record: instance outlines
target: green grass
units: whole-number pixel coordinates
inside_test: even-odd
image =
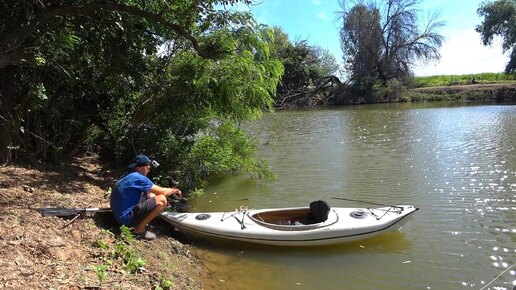
[[[432,87],[439,86],[462,85],[478,83],[482,84],[497,83],[507,83],[516,82],[516,73],[507,74],[501,73],[482,73],[478,74],[458,75],[442,75],[422,77],[414,77],[414,88]]]

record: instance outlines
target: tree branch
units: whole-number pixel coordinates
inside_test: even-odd
[[[115,3],[104,3],[95,2],[77,6],[68,6],[50,7],[39,9],[34,13],[32,18],[28,17],[25,19],[25,23],[20,23],[17,28],[0,35],[0,69],[10,65],[18,65],[25,61],[22,56],[23,47],[22,46],[30,36],[33,33],[43,24],[47,22],[54,17],[58,16],[73,15],[87,15],[97,11],[114,11],[126,13],[126,14],[143,18],[160,24],[171,29],[173,31],[190,42],[195,51],[201,56],[207,58],[212,58],[213,54],[206,52],[200,45],[197,39],[184,27],[171,22],[165,19],[162,14],[158,14],[149,12],[136,7]]]

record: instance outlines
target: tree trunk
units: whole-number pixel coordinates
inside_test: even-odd
[[[11,149],[10,149],[12,137],[11,130],[11,125],[13,121],[13,109],[15,101],[13,68],[11,66],[6,68],[0,69],[0,94],[2,98],[0,110],[0,163],[8,163],[12,161]]]

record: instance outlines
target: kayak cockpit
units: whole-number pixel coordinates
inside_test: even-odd
[[[263,226],[274,229],[292,231],[313,229],[330,225],[334,223],[338,220],[337,214],[333,211],[331,211],[327,203],[323,201],[315,201],[311,203],[309,208],[295,208],[283,209],[261,210],[250,211],[248,215],[253,221]]]

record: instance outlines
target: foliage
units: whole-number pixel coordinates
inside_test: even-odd
[[[373,91],[372,95],[374,99],[374,102],[392,102],[397,101],[404,95],[407,90],[405,85],[397,79],[393,78],[388,80],[386,86],[381,86],[377,84],[373,87]]]
[[[379,9],[372,9],[363,4],[357,4],[344,14],[343,26],[340,33],[342,49],[344,54],[345,69],[348,73],[350,80],[355,83],[361,82],[365,79],[378,77],[377,65],[381,56],[382,37],[381,24],[380,25],[381,17]]]
[[[129,244],[135,241],[135,238],[131,231],[131,229],[126,226],[123,226],[123,224],[120,228],[121,234],[120,232],[120,237],[119,242],[123,243],[124,244]]]
[[[121,259],[123,264],[124,268],[128,270],[129,272],[134,273],[140,270],[144,266],[146,262],[140,257],[138,255],[135,249],[131,245],[135,240],[134,236],[129,228],[125,226],[120,226],[121,233],[119,239],[115,242],[114,249],[112,253],[112,257]]]
[[[272,106],[277,84],[283,71],[281,63],[268,55],[272,32],[257,25],[249,14],[216,10],[237,2],[249,4],[249,0],[167,1],[131,1],[127,0],[105,1],[10,1],[0,3],[0,75],[2,100],[0,114],[0,162],[10,161],[17,156],[24,156],[32,160],[55,160],[82,150],[99,151],[104,160],[125,163],[137,153],[144,152],[158,159],[162,165],[159,170],[167,171],[179,170],[194,183],[204,177],[195,165],[189,164],[183,159],[203,158],[200,154],[192,153],[205,136],[215,134],[214,124],[227,124],[234,127],[240,122],[260,116],[261,110]],[[259,168],[253,160],[253,150],[249,149],[244,152],[225,150],[223,154],[248,154],[244,156],[218,156],[224,160],[211,164],[226,164],[225,160],[238,159],[249,164],[238,164],[228,170],[253,170]],[[222,134],[217,138],[242,138],[237,129]],[[226,167],[219,170],[212,167],[208,172],[227,171]]]
[[[109,270],[112,265],[118,263],[125,269],[131,273],[135,273],[141,270],[146,262],[138,254],[135,248],[131,245],[135,240],[130,228],[121,225],[120,230],[120,234],[116,240],[108,240],[100,238],[97,241],[96,246],[100,249],[103,254],[100,256],[103,263],[99,265],[93,265],[92,267],[98,278],[100,283],[102,283],[107,279]],[[112,235],[110,231],[105,231],[102,236],[106,234]],[[119,265],[114,267],[120,267]]]
[[[204,136],[200,137],[198,142],[194,146],[189,155],[184,158],[185,166],[194,166],[198,169],[195,172],[201,176],[230,174],[234,173],[249,172],[255,172],[260,177],[269,179],[274,176],[263,161],[253,159],[255,145],[245,134],[243,130],[235,127],[229,123],[221,123],[206,131]],[[190,178],[198,179],[196,175]],[[187,170],[190,172],[194,172],[193,170]]]
[[[440,58],[438,50],[444,38],[435,31],[443,25],[437,19],[435,14],[422,29],[418,25],[418,19],[417,0],[399,0],[363,1],[355,2],[343,0],[340,4],[343,8],[342,15],[342,25],[340,36],[344,57],[345,68],[355,88],[362,89],[364,94],[372,94],[372,89],[379,81],[381,86],[387,86],[390,79],[397,79],[402,82],[412,75],[411,68],[417,60],[431,61]]]
[[[189,196],[193,198],[203,196],[205,193],[203,189],[201,188],[197,188],[199,189],[191,190],[193,191],[189,192]]]
[[[107,273],[108,265],[103,264],[101,265],[97,265],[93,266],[93,268],[98,278],[100,283],[102,283],[106,280],[107,276]]]
[[[504,52],[510,52],[510,59],[505,69],[505,73],[516,72],[516,0],[497,0],[493,2],[483,2],[476,12],[483,18],[482,23],[476,27],[476,31],[480,33],[484,45],[490,45],[495,37],[495,36],[499,36],[503,39],[502,46]]]
[[[159,283],[154,285],[154,290],[171,289],[175,289],[175,284],[170,280],[165,277],[166,276],[160,275]]]
[[[282,72],[281,63],[267,59],[266,51],[260,49],[261,39],[249,37],[252,31],[250,26],[247,34],[234,34],[230,31],[224,31],[226,38],[235,37],[232,45],[239,48],[239,53],[214,61],[203,58],[189,51],[172,56],[164,76],[154,76],[160,82],[154,83],[156,92],[151,99],[144,95],[136,97],[141,100],[133,104],[145,103],[145,107],[141,107],[139,112],[132,114],[133,109],[122,103],[114,111],[105,112],[108,125],[108,133],[103,140],[109,141],[102,148],[117,148],[116,154],[123,154],[124,150],[131,149],[135,152],[151,152],[163,165],[158,169],[169,171],[173,170],[182,172],[182,183],[194,188],[208,174],[216,172],[248,172],[255,169],[266,169],[255,166],[254,149],[244,145],[247,150],[219,150],[217,155],[212,156],[195,148],[204,147],[206,136],[215,136],[222,144],[244,143],[238,130],[223,130],[243,121],[260,116],[263,108],[272,106],[272,96],[275,92],[277,81]],[[211,158],[212,165],[224,167],[217,169],[210,165],[207,171],[201,158]],[[229,165],[225,159],[240,162]],[[127,140],[132,140],[131,148],[127,148]],[[131,126],[135,119],[139,120],[136,126]],[[223,31],[218,31],[219,38]],[[107,154],[112,154],[108,149]]]
[[[284,67],[284,73],[278,88],[276,99],[281,99],[290,94],[304,92],[314,88],[314,84],[323,78],[334,75],[338,72],[339,67],[334,56],[329,51],[316,46],[309,45],[306,40],[300,40],[292,42],[288,39],[288,35],[279,27],[273,27],[273,33],[274,33],[270,51],[272,57],[277,58],[281,61]]]

